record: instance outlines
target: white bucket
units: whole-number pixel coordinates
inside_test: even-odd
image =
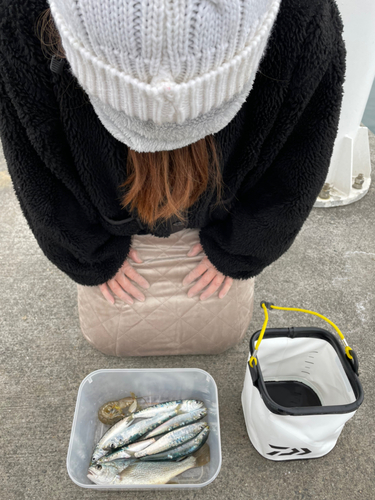
[[[358,363],[354,351],[348,347],[344,350],[337,338],[327,330],[312,327],[265,329],[268,317],[266,313],[266,320],[262,330],[254,333],[250,341],[250,352],[242,395],[242,405],[249,438],[256,450],[265,458],[278,461],[321,457],[333,449],[345,423],[353,416],[363,400],[363,391],[358,376]],[[303,310],[324,318],[316,313]],[[261,340],[261,349],[257,352]],[[277,308],[271,304],[270,308]]]

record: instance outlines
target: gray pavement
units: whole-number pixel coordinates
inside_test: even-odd
[[[374,395],[375,309],[374,304],[375,276],[375,135],[369,132],[372,152],[373,182],[369,192],[363,199],[351,205],[326,209],[315,208],[289,251],[257,278],[255,289],[256,309],[245,339],[241,344],[221,355],[132,358],[108,357],[94,350],[82,336],[79,325],[75,283],[46,259],[23,217],[2,157],[0,161],[0,324],[1,328],[0,359],[0,411],[1,433],[0,500],[45,499],[113,499],[117,498],[148,499],[219,499],[278,500],[373,499],[375,482]],[[218,383],[223,460],[221,472],[215,481],[204,489],[181,492],[98,492],[81,489],[70,480],[66,468],[66,458],[77,393],[81,381],[88,373],[101,368],[128,368],[195,367],[207,370]],[[307,308],[325,315],[340,327],[360,359],[360,374],[365,393],[365,401],[356,414],[345,426],[336,446],[328,455],[319,459],[277,463],[264,459],[253,448],[247,436],[240,399],[246,365],[249,337],[263,324],[263,312],[258,305],[263,298],[278,305]],[[313,316],[292,312],[272,312],[269,326],[295,326],[314,325],[326,328],[326,323]]]

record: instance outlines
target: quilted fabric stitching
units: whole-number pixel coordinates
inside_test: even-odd
[[[113,320],[114,317],[116,317],[116,313],[115,315],[105,320],[100,320],[90,300],[86,300],[85,304],[89,307],[97,319],[98,319],[99,323],[103,328],[105,332],[108,336],[112,342],[110,343],[115,346],[115,351],[117,356],[119,351],[118,346],[118,342],[121,338],[122,337],[119,338],[118,334],[118,330],[121,319],[121,315],[118,315],[118,320],[117,327],[115,333],[115,339],[113,339],[111,334],[109,332],[105,324],[106,323]],[[133,342],[137,343],[139,347],[142,347],[142,344],[137,342],[137,339],[132,338]],[[84,293],[88,292],[88,290],[84,289],[83,290]],[[139,324],[139,322],[144,318],[140,318],[140,320],[135,326]],[[129,330],[125,333],[129,334]]]
[[[187,339],[185,341],[181,341],[179,342],[180,346],[187,343],[198,335],[200,334],[201,335],[209,340],[210,340],[210,338],[206,336],[202,330],[197,330],[195,335],[191,336]],[[140,347],[142,347],[142,343],[141,345],[133,336],[132,338],[132,331],[131,331],[134,327],[139,325],[138,321],[133,327],[128,330],[122,334],[128,336],[126,337],[131,337],[134,342]],[[214,317],[208,322],[201,326],[206,329],[206,328],[218,318]],[[105,324],[105,323],[110,320],[107,320],[101,323],[112,340],[110,333],[109,333],[106,325]],[[223,311],[228,307],[232,306],[233,305],[233,301],[231,299],[231,301],[227,303],[224,307]],[[164,334],[161,332],[159,333],[153,337],[153,341]],[[192,326],[181,317],[180,319],[191,328]],[[117,340],[116,345],[117,348],[118,347],[118,342],[121,339],[122,335],[121,336],[117,336]],[[144,318],[141,318],[147,323],[154,328],[154,325],[150,323]],[[236,332],[236,328],[233,328],[233,325],[229,325],[231,330]],[[119,334],[118,330],[120,321],[120,316],[119,319],[117,327],[117,335]],[[228,325],[224,318],[220,317],[221,321]],[[179,318],[173,313],[172,313],[177,320]],[[116,354],[118,354],[118,348],[117,349],[116,347]],[[203,308],[203,304],[199,304],[202,306]],[[209,311],[205,308],[209,313],[211,311]],[[235,315],[235,318],[237,318],[237,315]]]
[[[183,351],[184,345],[188,345],[191,340],[200,336],[213,345],[218,351],[220,346],[225,346],[227,339],[220,337],[211,336],[209,326],[216,321],[220,321],[220,331],[223,331],[222,324],[226,325],[230,331],[235,333],[234,337],[240,339],[244,334],[243,330],[245,326],[243,319],[246,315],[241,313],[246,307],[239,298],[239,283],[235,280],[233,289],[234,295],[226,298],[230,300],[213,315],[209,307],[207,302],[200,301],[199,296],[206,287],[203,288],[196,297],[198,300],[192,300],[191,307],[180,315],[176,315],[168,303],[175,297],[181,293],[181,286],[178,286],[167,276],[170,272],[173,276],[173,269],[177,266],[183,266],[183,259],[180,255],[176,257],[176,261],[170,268],[171,258],[168,254],[172,248],[184,241],[184,246],[191,248],[193,245],[192,240],[192,235],[188,233],[189,229],[180,232],[182,233],[174,242],[168,241],[168,252],[165,251],[164,241],[159,245],[155,245],[154,237],[150,239],[144,239],[142,244],[146,245],[152,243],[153,253],[156,247],[159,252],[155,259],[145,259],[144,263],[150,262],[155,260],[162,261],[161,256],[168,258],[168,266],[163,273],[154,266],[153,272],[157,272],[159,276],[154,281],[156,284],[162,277],[168,285],[173,287],[176,292],[171,295],[167,296],[165,301],[161,301],[148,289],[148,293],[160,304],[143,315],[142,309],[131,308],[132,314],[136,314],[139,320],[134,323],[122,333],[120,331],[122,314],[124,310],[123,306],[131,307],[125,304],[119,305],[117,300],[114,315],[101,322],[97,313],[92,307],[88,296],[86,296],[86,301],[97,319],[108,336],[110,336],[108,329],[110,324],[104,325],[109,321],[113,321],[113,317],[118,315],[118,319],[117,326],[114,330],[115,338],[115,351],[116,355],[121,355],[121,341],[124,337],[132,343],[132,351],[142,355],[144,340],[140,343],[138,338],[133,338],[132,333],[139,331],[143,322],[153,329],[155,333],[152,338],[153,343],[158,339],[165,344],[173,344],[174,350]],[[149,316],[155,312],[161,306],[165,307],[169,316],[173,316],[173,321],[167,328],[168,331],[179,321],[184,324],[191,330],[195,330],[194,334],[189,333],[189,337],[184,340],[176,338],[172,339],[166,334],[163,326],[160,331],[154,323],[149,320]],[[194,312],[194,308],[199,308],[198,314],[202,314],[208,319],[196,325],[190,323],[185,319],[190,317]],[[248,316],[251,308],[251,302],[253,298],[253,287],[250,287],[247,294]],[[232,315],[228,313],[231,323],[229,324],[226,314],[227,308],[232,309],[234,307],[235,311]],[[218,291],[216,291],[214,295],[206,300],[225,300],[217,297]],[[191,269],[187,267],[186,275]],[[82,311],[84,308],[85,304],[81,304]],[[198,237],[198,230],[195,236]],[[176,252],[180,252],[179,248]]]
[[[163,335],[163,332],[159,332],[157,335],[153,336],[152,340],[154,341],[154,340]],[[125,332],[124,333],[121,337],[125,336],[123,335],[128,335],[134,327],[134,326],[138,326],[138,323],[135,325],[130,329]],[[144,318],[144,322],[148,324],[154,328],[154,325],[153,325],[145,319]],[[140,343],[139,345],[141,345]]]
[[[150,316],[154,311],[155,310],[150,311],[147,315],[148,316],[142,316],[139,311],[134,308],[132,308],[132,311],[137,314],[140,318],[140,320],[146,321],[149,315]],[[172,296],[165,298],[167,299],[163,302],[161,302],[159,301],[161,305],[166,305],[164,304],[170,300],[170,298],[171,298],[177,294],[173,294]],[[155,300],[158,300],[151,292],[150,290],[149,292]],[[193,302],[191,309],[190,307],[189,311],[194,307],[194,303]],[[178,318],[171,310],[170,313],[171,314],[172,314]],[[134,324],[132,328],[137,325],[138,325],[138,322],[135,326]],[[127,331],[130,332],[131,329]]]
[[[118,330],[120,322],[120,315],[117,326],[116,337],[117,337],[116,346],[116,354],[118,354],[118,343],[122,336],[125,335],[132,338],[132,339],[139,347],[143,347],[135,338],[131,336],[131,331],[134,327],[139,325],[139,321],[134,325],[122,335],[119,336],[119,332]],[[198,335],[201,335],[209,340],[206,336],[201,330],[197,330],[195,335],[191,336],[184,341],[180,341],[178,345],[182,346],[187,343]],[[113,340],[105,324],[113,318],[113,317],[106,320],[101,322],[101,323],[109,337]],[[236,328],[233,328],[233,324],[229,325],[224,318],[220,317],[220,319],[223,322],[232,330],[236,330]],[[221,317],[221,312],[225,310],[228,307],[233,305],[233,300],[232,300],[226,304],[219,314]],[[212,323],[218,318],[214,317],[208,322],[201,326],[206,329],[208,325]],[[239,305],[238,304],[238,290],[237,283],[235,282],[236,300],[235,306]],[[147,323],[154,328],[154,325],[148,322],[146,317],[140,317],[140,321],[144,320]],[[203,307],[210,315],[210,311],[204,307],[206,305],[200,301],[198,306]],[[152,338],[154,340],[162,336],[163,332],[161,332]],[[192,327],[189,323],[185,321],[183,317],[180,317],[181,320],[191,328]],[[90,307],[94,313],[97,318],[96,310],[94,311],[90,303]],[[174,313],[170,311],[170,313],[174,315],[174,317],[178,319],[178,318]],[[196,303],[195,300],[192,306],[193,308]],[[233,316],[237,319],[237,314]],[[192,309],[190,308],[188,312]],[[184,315],[188,313],[186,312]]]
[[[114,342],[112,337],[109,333],[105,327],[103,323],[98,316],[92,305],[89,301],[86,301],[86,305],[91,309],[93,313],[96,317],[98,320],[100,325],[103,326],[105,332],[109,338],[111,342],[112,345]]]

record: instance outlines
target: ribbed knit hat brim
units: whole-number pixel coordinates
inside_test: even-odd
[[[113,137],[137,152],[152,152],[177,149],[191,144],[211,134],[215,134],[225,127],[236,115],[246,100],[254,82],[256,71],[242,90],[220,106],[212,109],[208,112],[200,115],[193,119],[187,119],[182,124],[172,123],[155,124],[152,120],[143,121],[135,117],[130,117],[122,111],[115,110],[111,105],[105,103],[95,96],[88,94],[91,103],[100,121]]]

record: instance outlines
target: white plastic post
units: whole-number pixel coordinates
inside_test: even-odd
[[[375,76],[375,0],[336,0],[339,9],[343,20],[344,27],[343,36],[347,50],[346,67],[346,76],[344,84],[344,92],[338,131],[334,146],[329,170],[326,180],[329,190],[329,198],[325,199],[318,197],[313,207],[329,207],[349,204],[362,198],[368,191],[371,181],[371,167],[368,134],[368,128],[360,125]],[[361,173],[364,180],[360,188],[352,188],[356,178]]]

